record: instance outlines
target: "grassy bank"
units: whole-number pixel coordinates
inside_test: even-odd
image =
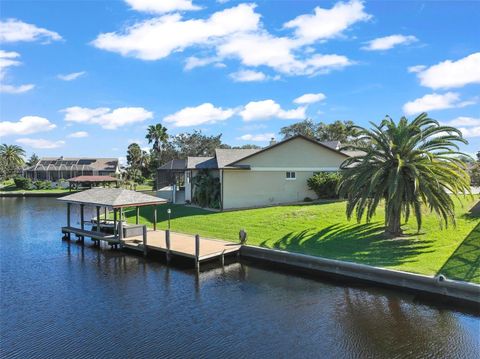
[[[375,221],[369,224],[358,224],[354,221],[347,221],[345,214],[345,202],[339,202],[318,204],[281,206],[268,208],[216,213],[201,209],[175,205],[167,205],[159,206],[159,228],[167,228],[167,208],[172,208],[172,217],[171,226],[174,231],[236,241],[239,229],[244,228],[248,234],[248,244],[331,258],[435,276],[441,270],[450,278],[480,283],[480,216],[468,212],[477,200],[478,196],[474,199],[463,199],[463,207],[457,200],[457,226],[441,230],[437,216],[425,212],[422,234],[415,234],[416,230],[413,220],[404,227],[411,236],[401,239],[386,239],[383,234],[383,208],[379,208]],[[151,225],[153,214],[150,208],[145,207],[141,211],[141,222]],[[127,211],[128,221],[134,221],[135,211]]]

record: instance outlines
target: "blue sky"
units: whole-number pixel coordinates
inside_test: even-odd
[[[462,149],[471,154],[480,148],[480,29],[480,6],[478,2],[354,1],[194,1],[187,0],[49,1],[5,1],[0,4],[0,142],[21,144],[29,154],[76,156],[106,156],[123,157],[128,144],[135,141],[146,147],[145,130],[148,125],[160,122],[173,134],[200,129],[207,134],[223,133],[224,142],[234,145],[249,143],[264,145],[282,127],[308,117],[318,121],[351,120],[366,127],[369,121],[379,122],[387,113],[397,120],[402,114],[412,118],[424,109],[435,119],[461,128],[470,144]]]

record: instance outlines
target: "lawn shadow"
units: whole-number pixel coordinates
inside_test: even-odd
[[[408,262],[412,262],[418,254],[432,252],[431,246],[432,240],[420,239],[416,236],[397,239],[388,239],[384,234],[384,226],[377,223],[348,225],[344,224],[337,224],[331,225],[319,231],[313,229],[306,229],[300,232],[292,232],[274,241],[263,241],[260,246],[269,247],[323,257],[378,266],[393,266]]]
[[[464,281],[480,283],[480,222],[469,234],[458,247],[452,255],[448,259],[437,274],[442,274],[451,279],[455,279]],[[480,218],[479,213],[477,213],[474,218]]]

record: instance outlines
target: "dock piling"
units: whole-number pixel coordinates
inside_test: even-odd
[[[200,237],[197,233],[195,236],[195,267],[198,271],[200,268],[200,260],[199,262],[200,254]]]
[[[147,257],[147,227],[145,224],[143,227],[143,253],[144,257]]]
[[[171,257],[170,248],[170,230],[167,229],[165,232],[165,237],[166,245],[167,249],[166,256],[167,263],[170,263]]]

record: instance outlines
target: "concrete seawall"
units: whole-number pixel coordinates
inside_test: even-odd
[[[313,272],[329,273],[341,276],[363,280],[388,286],[417,291],[444,296],[450,298],[471,302],[476,304],[480,304],[480,285],[446,279],[442,276],[434,277],[359,264],[311,256],[283,251],[252,246],[244,245],[241,249],[241,256],[248,258],[275,263],[307,270]]]

